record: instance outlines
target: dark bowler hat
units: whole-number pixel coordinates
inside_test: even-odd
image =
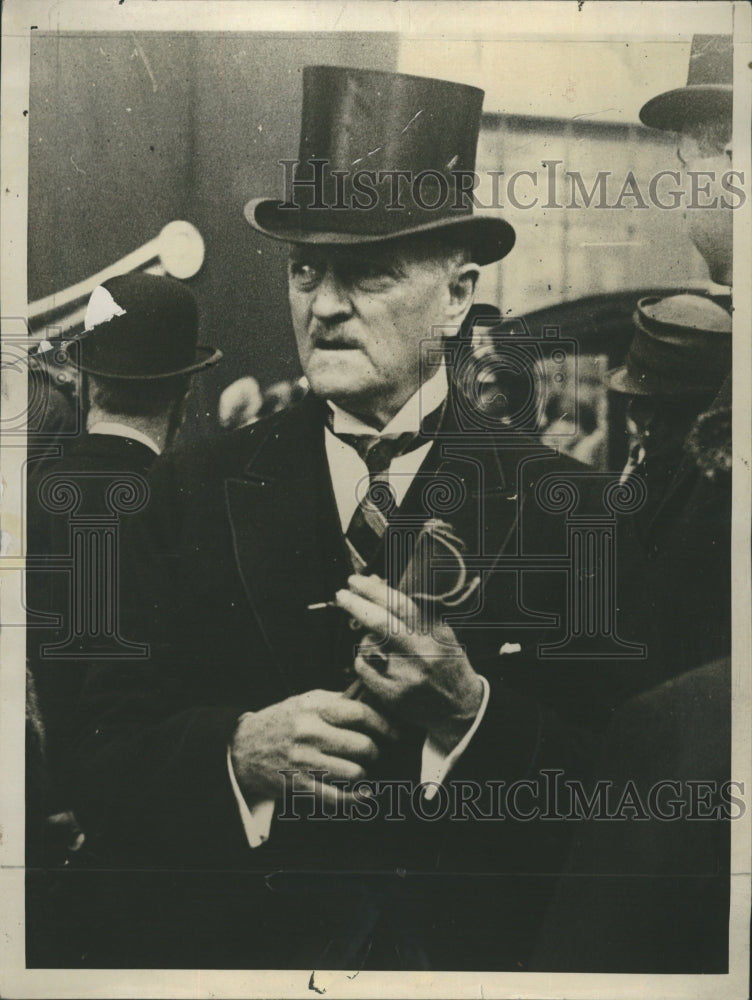
[[[511,225],[498,217],[473,215],[471,191],[484,92],[472,86],[404,74],[331,66],[304,67],[302,119],[297,167],[288,174],[287,200],[255,199],[246,204],[245,215],[253,227],[268,236],[289,242],[328,245],[350,245],[376,243],[410,235],[434,233],[451,236],[471,247],[475,263],[484,264],[503,258],[512,248],[516,236]]]
[[[639,301],[633,318],[635,332],[623,366],[606,373],[605,380],[611,390],[631,395],[694,395],[717,391],[731,369],[732,354],[731,315],[710,298],[694,294],[681,294],[665,298],[647,297]]]
[[[95,288],[89,300],[84,323],[84,333],[79,342],[78,367],[89,374],[118,379],[152,380],[190,374],[215,363],[222,357],[222,352],[210,347],[197,346],[198,310],[194,295],[183,283],[170,277],[134,272],[112,278]]]
[[[687,125],[697,122],[712,122],[731,118],[732,109],[733,56],[731,35],[695,35],[692,40],[687,85],[658,95],[646,103],[640,110],[640,119],[646,126],[666,130],[682,131]]]

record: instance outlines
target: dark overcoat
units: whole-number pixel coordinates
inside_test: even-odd
[[[80,655],[89,642],[79,624],[80,610],[74,607],[81,594],[73,595],[77,583],[72,562],[82,563],[85,558],[80,551],[76,554],[72,525],[79,523],[84,534],[118,517],[107,501],[108,491],[141,489],[146,498],[146,477],[157,453],[136,439],[106,434],[83,435],[67,444],[61,457],[54,461],[31,461],[27,484],[27,660],[33,673],[43,719],[51,779],[49,813],[66,807],[63,766],[67,759],[76,705],[87,667]]]
[[[633,562],[622,576],[622,593],[635,629],[625,628],[625,632],[646,643],[654,670],[652,680],[666,679],[731,655],[731,379],[729,375],[708,411],[699,418],[705,422],[705,434],[691,434],[678,467],[660,497],[635,519],[633,538],[643,549],[645,560],[642,572],[632,573]]]
[[[116,523],[117,514],[106,500],[111,491],[147,493],[146,476],[157,454],[136,439],[106,434],[83,435],[66,442],[62,456],[53,460],[32,457],[27,468],[27,569],[26,576],[28,701],[38,698],[39,728],[43,733],[45,754],[40,760],[38,741],[27,745],[26,877],[26,922],[29,964],[64,965],[78,961],[91,936],[88,925],[91,903],[83,895],[70,892],[70,858],[67,846],[76,842],[78,829],[69,811],[68,769],[76,707],[90,661],[80,655],[96,647],[96,636],[82,626],[90,616],[89,596],[81,586],[81,574],[92,568],[88,557],[103,534],[102,527]],[[101,548],[95,562],[97,572],[106,569]],[[100,596],[103,592],[101,578],[92,587]]]

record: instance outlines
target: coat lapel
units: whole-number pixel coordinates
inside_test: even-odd
[[[341,682],[340,665],[332,661],[331,616],[342,617],[336,610],[307,611],[307,605],[328,600],[347,578],[349,567],[328,474],[320,407],[312,397],[270,425],[252,454],[241,476],[225,480],[225,496],[237,566],[266,650],[290,693]]]
[[[503,439],[486,435],[472,436],[461,432],[456,423],[451,397],[439,436],[408,491],[400,508],[390,520],[390,531],[409,530],[431,517],[446,521],[464,544],[466,559],[470,568],[481,562],[487,567],[502,555],[518,552],[520,519],[525,497],[524,485],[520,480],[520,454],[530,455],[531,449],[505,448]],[[386,571],[393,585],[397,583],[404,567],[392,558]],[[489,576],[481,573],[481,589],[470,603],[478,607]],[[516,590],[516,580],[509,585]]]

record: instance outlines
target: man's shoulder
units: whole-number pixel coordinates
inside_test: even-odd
[[[309,424],[310,416],[301,403],[287,409],[265,417],[251,424],[229,432],[218,433],[178,447],[172,453],[163,455],[154,465],[153,474],[155,478],[168,476],[184,484],[209,481],[214,482],[241,475],[257,453],[266,446],[274,445]]]
[[[145,475],[156,458],[155,453],[141,442],[112,435],[94,435],[84,434],[65,443],[61,455],[43,462],[32,469],[31,478],[34,482],[67,475],[74,477],[80,475],[82,479],[87,475],[102,474],[135,474]]]
[[[540,439],[530,435],[516,435],[507,439],[502,436],[497,437],[495,451],[503,465],[515,464],[530,471],[534,478],[551,473],[569,474],[580,477],[594,471],[591,467],[561,451],[543,443]]]
[[[59,463],[60,467],[67,470],[86,469],[119,472],[145,472],[156,458],[155,452],[141,441],[120,435],[102,434],[85,434],[76,440],[65,452]]]
[[[621,472],[605,470],[587,465],[565,453],[542,443],[532,435],[500,445],[496,451],[506,482],[514,478],[517,486],[528,499],[534,497],[534,507],[551,515],[573,514],[577,517],[616,514],[623,509],[628,512],[633,502],[637,502],[639,495],[632,496],[633,484],[620,484]]]
[[[657,778],[714,777],[724,780],[728,772],[730,748],[731,698],[731,664],[727,657],[679,675],[629,700],[616,713],[609,730],[606,747],[619,760],[628,752],[634,762],[640,761],[643,769]],[[693,740],[685,739],[688,732],[693,734]]]

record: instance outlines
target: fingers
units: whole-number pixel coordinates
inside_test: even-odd
[[[293,782],[296,795],[313,793],[322,803],[337,807],[357,801],[358,797],[354,790],[360,782],[367,781],[364,770],[361,766],[322,754],[315,757],[308,766],[295,768]],[[367,787],[359,790],[359,795],[368,794]]]
[[[398,593],[381,582],[378,589],[379,602],[350,590],[342,589],[335,594],[335,602],[364,627],[377,636],[387,639],[393,647],[406,650],[410,648],[411,639],[417,620],[417,611],[413,603],[403,595],[399,595],[399,602],[396,598],[392,606],[392,596]]]
[[[324,716],[333,726],[344,726],[350,730],[356,730],[374,738],[381,738],[394,741],[400,738],[400,732],[394,725],[371,706],[363,702],[340,698],[339,701],[345,703],[345,707],[339,707],[330,716],[327,712]]]
[[[313,753],[310,760],[305,766],[300,768],[300,773],[308,776],[315,780],[326,784],[332,781],[354,782],[366,779],[366,768],[356,761],[344,759],[333,754],[319,753]],[[321,777],[310,774],[317,771],[325,772]]]
[[[395,737],[395,729],[371,707],[342,698],[342,693],[318,690],[290,698],[254,713],[246,713],[240,718],[232,741],[231,752],[232,767],[243,791],[248,795],[266,797],[279,795],[281,772],[290,768],[304,776],[313,768],[328,772],[332,780],[356,781],[366,776],[366,770],[379,756],[378,740]]]
[[[394,616],[409,624],[414,624],[418,619],[419,612],[417,606],[406,594],[387,585],[385,581],[376,575],[367,576],[359,574],[353,574],[347,580],[350,591],[387,610]]]
[[[335,603],[349,611],[352,618],[369,628],[370,621],[378,626],[372,629],[382,640],[387,639],[397,648],[407,652],[413,650],[416,637],[430,636],[439,646],[455,648],[458,644],[454,632],[436,613],[436,609],[421,609],[408,595],[387,585],[384,580],[375,575],[369,576],[354,574],[348,578],[348,589],[341,589],[335,596]],[[372,606],[353,601],[353,597],[360,598]]]
[[[371,706],[361,701],[344,698],[340,693],[330,692],[321,692],[327,696],[321,700],[317,707],[317,713],[324,722],[345,731],[351,731],[378,739],[398,740],[400,736],[399,730],[388,720]]]
[[[361,732],[332,725],[317,717],[301,720],[296,727],[292,755],[297,758],[293,763],[309,765],[312,754],[325,753],[346,760],[366,763],[377,759],[379,752],[378,746],[371,737]]]
[[[317,766],[312,766],[309,771],[301,771],[296,778],[296,788],[316,793],[322,803],[338,808],[343,804],[358,802],[359,796],[372,794],[367,787],[361,787],[357,795],[351,786],[357,787],[358,783],[367,780],[364,769],[333,758],[322,756]],[[344,783],[346,787],[337,787],[330,782]]]
[[[390,636],[398,631],[401,624],[400,619],[392,615],[386,608],[347,590],[340,590],[335,595],[335,603],[342,608],[364,627],[382,637]]]
[[[373,667],[362,653],[359,653],[354,662],[354,670],[367,686],[368,690],[378,698],[387,704],[395,699],[397,685],[394,680]]]

